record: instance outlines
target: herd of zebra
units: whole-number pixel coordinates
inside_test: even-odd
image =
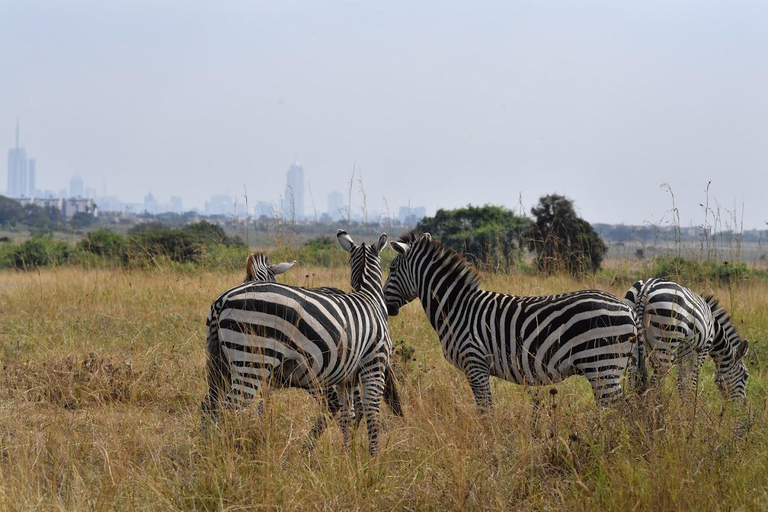
[[[221,294],[212,304],[207,321],[207,370],[208,392],[201,406],[206,417],[216,421],[220,407],[241,408],[273,387],[300,387],[319,400],[340,425],[345,445],[349,447],[352,422],[366,418],[370,453],[376,453],[381,423],[379,410],[382,397],[396,415],[403,413],[392,372],[388,370],[393,347],[386,317],[396,315],[403,305],[418,298],[441,343],[444,357],[466,375],[478,407],[485,412],[493,406],[489,378],[493,376],[535,387],[555,383],[575,374],[588,378],[598,405],[610,405],[625,399],[620,379],[631,368],[639,391],[655,385],[674,363],[678,368],[678,386],[683,396],[696,389],[699,370],[708,353],[716,365],[715,383],[724,395],[738,401],[745,399],[748,373],[743,361],[749,343],[741,338],[727,313],[713,296],[703,297],[678,284],[661,278],[636,282],[622,299],[600,290],[586,290],[547,296],[514,296],[482,290],[477,272],[456,252],[425,234],[408,233],[390,244],[396,253],[383,287],[380,254],[388,242],[385,233],[373,244],[356,244],[344,230],[337,231],[338,244],[349,253],[352,293],[333,288],[307,288],[278,284],[275,276],[288,270],[295,262],[272,265],[264,254],[254,253],[247,260],[245,282]],[[309,439],[314,440],[327,427],[324,413],[313,426]],[[653,370],[650,382],[646,365],[646,350]]]

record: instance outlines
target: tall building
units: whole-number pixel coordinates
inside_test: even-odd
[[[16,143],[15,148],[10,149],[8,155],[7,195],[10,197],[23,197],[27,195],[28,178],[27,177],[27,162],[26,153],[24,149],[20,147],[19,140],[19,125],[17,121],[16,130]]]
[[[82,178],[78,175],[76,175],[70,180],[69,189],[69,197],[73,198],[84,197],[84,186]]]
[[[28,180],[27,195],[31,197],[36,196],[35,188],[36,184],[36,159],[29,159],[27,162],[27,170]]]
[[[267,201],[257,201],[255,208],[255,215],[257,218],[266,217],[274,217],[275,213],[275,209],[272,203]]]
[[[155,215],[155,214],[159,213],[159,206],[157,201],[154,197],[150,191],[145,197],[143,205],[144,209],[144,212]]]
[[[348,213],[348,206],[345,204],[343,194],[337,191],[333,191],[328,196],[328,213],[331,219],[335,221],[347,217]]]
[[[303,220],[305,216],[304,211],[304,171],[297,159],[290,167],[287,173],[287,180],[283,202],[283,215],[286,220]]]

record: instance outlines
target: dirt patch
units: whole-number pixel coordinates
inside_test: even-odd
[[[132,389],[140,377],[133,369],[130,361],[117,361],[90,353],[85,356],[71,356],[42,361],[33,361],[21,363],[3,363],[3,373],[0,381],[9,394],[17,397],[21,395],[27,400],[35,402],[49,402],[67,409],[74,409],[89,405],[117,402],[130,402],[132,394]]]

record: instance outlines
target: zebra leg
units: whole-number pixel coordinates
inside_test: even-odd
[[[359,382],[355,381],[353,385],[354,405],[354,409],[356,412],[353,422],[353,430],[357,431],[362,420],[363,403],[362,396],[362,387]]]
[[[326,410],[333,418],[337,415],[341,407],[339,397],[336,390],[330,386],[323,389],[313,388],[308,390],[311,395],[317,399],[321,406],[325,411],[318,417],[309,434],[309,438],[307,444],[307,448],[312,448],[316,440],[323,434],[327,427]]]
[[[489,414],[492,409],[492,398],[490,386],[490,370],[488,364],[483,360],[472,359],[465,364],[464,371],[465,375],[468,380],[474,396],[475,402],[480,411],[481,415]]]
[[[362,390],[362,406],[366,419],[369,442],[369,453],[372,455],[376,453],[378,449],[378,440],[381,429],[380,406],[381,398],[384,391],[385,380],[383,363],[379,363],[367,368],[361,373],[360,382]]]
[[[684,352],[683,350],[684,344],[680,343],[678,350],[676,364],[678,368],[678,390],[681,397],[684,401],[688,400],[694,391],[692,385],[693,377],[697,364],[697,360],[694,353],[690,349]]]
[[[206,368],[206,375],[208,386],[208,391],[206,396],[201,405],[201,410],[204,420],[208,420],[215,423],[218,419],[218,415],[221,403],[229,389],[231,381],[231,376],[228,361],[225,354],[221,349],[215,320],[211,319],[216,317],[212,312],[207,322],[207,330],[206,349],[207,353]]]
[[[354,404],[352,399],[353,389],[353,383],[342,383],[337,386],[337,391],[340,403],[340,414],[339,423],[342,431],[344,447],[348,450],[351,448],[351,432],[350,425],[354,416]]]

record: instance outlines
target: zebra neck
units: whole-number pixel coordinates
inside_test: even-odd
[[[453,259],[432,261],[432,263],[418,280],[420,284],[419,289],[419,298],[432,326],[439,334],[451,325],[456,324],[456,318],[466,309],[465,307],[480,290],[474,270],[461,260]]]

